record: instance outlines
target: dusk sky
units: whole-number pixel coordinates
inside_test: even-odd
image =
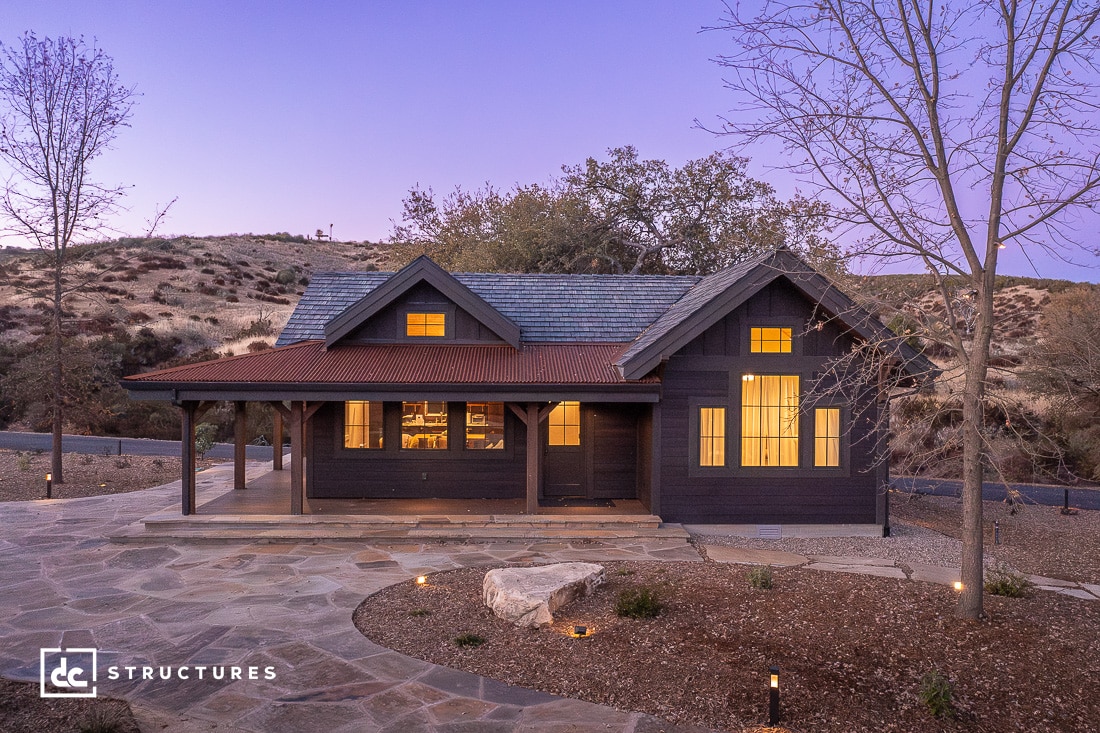
[[[401,200],[414,184],[442,193],[489,183],[499,188],[549,181],[564,164],[576,164],[616,146],[634,144],[643,158],[661,158],[676,166],[729,145],[731,141],[698,128],[695,119],[712,128],[736,103],[714,58],[730,49],[727,35],[699,30],[720,20],[725,8],[719,0],[488,2],[139,2],[6,0],[0,7],[0,40],[10,45],[27,29],[42,35],[85,35],[113,57],[120,78],[141,93],[129,129],[121,132],[113,151],[95,165],[96,180],[133,185],[115,225],[124,234],[142,234],[157,205],[178,197],[160,234],[310,233],[330,225],[337,240],[384,240],[401,213]],[[1099,273],[1041,259],[1037,273],[1019,256],[1005,251],[1002,272],[1097,281]],[[761,154],[749,170],[789,198],[797,186],[787,173],[768,169]]]

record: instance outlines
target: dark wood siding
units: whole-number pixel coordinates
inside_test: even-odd
[[[635,498],[638,494],[638,424],[641,407],[632,405],[593,404],[587,406],[590,430],[591,460],[591,497],[600,499]]]
[[[342,340],[347,343],[366,343],[408,341],[404,334],[403,314],[408,310],[436,307],[447,308],[449,314],[453,312],[454,323],[449,326],[449,340],[461,343],[486,342],[493,343],[504,343],[500,338],[468,312],[458,307],[444,295],[427,283],[419,283],[373,316],[365,323]],[[418,344],[424,340],[416,340]]]
[[[800,467],[740,469],[740,375],[748,373],[797,374],[802,377],[803,407],[810,405],[806,390],[827,359],[850,349],[850,342],[833,325],[823,325],[820,331],[812,327],[818,316],[812,304],[782,280],[774,282],[688,344],[664,366],[660,417],[660,514],[665,521],[696,523],[874,523],[881,520],[879,485],[885,469],[875,466],[875,420],[877,413],[873,390],[867,390],[853,403],[843,405],[848,422],[845,426],[845,464],[841,470],[812,468],[813,411],[806,412],[800,419]],[[697,444],[690,431],[690,412],[696,405],[710,403],[727,405],[727,467],[716,471],[697,467]],[[790,322],[797,339],[792,355],[748,355],[748,328],[753,325],[776,325]]]
[[[342,447],[342,402],[328,403],[316,413],[310,422],[311,459],[308,464],[308,496],[318,498],[522,498],[525,494],[525,453],[526,429],[509,411],[505,411],[506,450],[502,451],[464,451],[464,403],[449,403],[450,449],[443,451],[411,451],[394,448],[400,444],[400,403],[386,403],[386,448],[379,450],[347,450]]]

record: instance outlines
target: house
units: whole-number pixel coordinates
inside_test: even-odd
[[[762,524],[876,524],[887,528],[887,467],[881,448],[882,385],[863,375],[843,391],[823,389],[836,362],[862,343],[888,344],[895,372],[915,380],[932,373],[932,366],[788,250],[782,249],[704,277],[666,276],[448,273],[423,256],[399,271],[316,274],[272,350],[131,376],[124,384],[134,398],[171,400],[183,410],[184,460],[183,514],[194,513],[193,432],[197,416],[213,401],[233,401],[238,415],[238,488],[243,488],[243,418],[247,403],[270,403],[291,433],[291,512],[307,512],[310,500],[345,498],[523,499],[528,514],[555,500],[634,500],[666,522]]]

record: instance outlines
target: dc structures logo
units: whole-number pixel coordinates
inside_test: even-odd
[[[74,697],[97,697],[97,648],[41,648],[40,653],[40,697],[45,698]],[[56,690],[47,689],[47,680]]]

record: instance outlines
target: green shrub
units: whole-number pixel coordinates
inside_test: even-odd
[[[123,710],[117,707],[101,704],[93,708],[79,721],[77,729],[80,733],[119,733],[129,729]]]
[[[275,282],[281,285],[288,285],[297,281],[298,275],[294,269],[287,268],[278,271],[274,278]]]
[[[755,589],[770,590],[773,586],[773,575],[771,567],[766,564],[761,566],[754,566],[749,573],[749,582],[751,587]]]
[[[409,611],[409,616],[412,617],[416,617],[416,618],[429,616],[432,614],[432,610],[420,608]]]
[[[485,639],[475,634],[469,633],[465,633],[453,639],[456,645],[461,648],[470,648],[477,647],[485,643]]]
[[[640,619],[645,618],[654,618],[662,612],[662,605],[655,590],[644,586],[636,588],[629,588],[621,591],[615,605],[615,610],[618,616]]]
[[[195,434],[195,450],[200,459],[204,457],[206,453],[214,447],[216,441],[217,429],[215,425],[208,423],[201,423],[196,427]]]
[[[1015,598],[1027,597],[1034,585],[1029,579],[1005,565],[1001,564],[987,570],[984,586],[985,591],[993,595]]]
[[[933,715],[938,718],[955,716],[955,710],[952,700],[953,686],[949,679],[937,670],[932,670],[923,676],[920,683],[919,694],[921,700]]]

